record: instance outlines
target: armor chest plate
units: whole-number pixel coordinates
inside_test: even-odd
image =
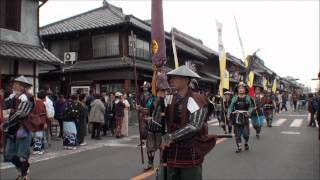
[[[247,110],[249,109],[249,105],[246,101],[246,97],[238,97],[238,99],[236,103],[235,104],[235,110]]]

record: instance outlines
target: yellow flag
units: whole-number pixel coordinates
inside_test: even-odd
[[[252,71],[250,71],[249,75],[249,79],[247,83],[249,88],[251,88],[253,86],[254,76],[254,72]]]
[[[273,83],[272,90],[273,93],[275,93],[277,88],[277,83],[276,78]]]
[[[267,86],[268,82],[266,78],[264,76],[263,78],[263,89],[266,90],[267,90]]]
[[[220,74],[220,80],[219,93],[222,97],[223,95],[223,88],[228,89],[229,89],[229,74],[230,73],[226,72],[226,55],[222,40],[222,24],[216,20],[216,22],[218,33],[218,42],[219,56]],[[226,77],[227,75],[227,79]]]
[[[229,72],[226,70],[225,69],[223,84],[223,88],[225,89],[229,89]]]

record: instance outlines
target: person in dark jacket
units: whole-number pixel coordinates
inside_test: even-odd
[[[67,102],[65,98],[64,99],[64,95],[60,94],[58,97],[58,99],[54,105],[55,115],[55,119],[57,119],[59,123],[60,130],[59,133],[59,137],[62,138],[63,136],[63,124],[64,114],[64,110],[65,110],[67,106]]]
[[[63,123],[63,145],[65,149],[74,150],[76,150],[77,142],[77,132],[76,123],[79,121],[80,117],[80,113],[81,106],[79,102],[78,101],[79,96],[76,94],[75,94],[71,96],[71,100],[72,101],[68,102],[67,108],[65,109]]]
[[[86,145],[85,141],[84,140],[85,137],[87,132],[88,112],[89,114],[87,106],[85,104],[86,98],[86,94],[80,94],[79,97],[80,109],[79,114],[80,112],[79,120],[76,125],[77,125],[77,134],[78,144],[81,146]]]
[[[308,96],[308,111],[310,114],[310,122],[308,126],[311,127],[316,127],[315,116],[317,112],[318,108],[319,104],[318,106],[318,101],[316,97],[315,98],[311,92]]]

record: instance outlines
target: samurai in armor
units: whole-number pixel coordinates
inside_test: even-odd
[[[149,92],[150,87],[151,89],[151,85],[150,83],[145,81],[142,87],[143,89],[143,91],[140,97],[140,106],[136,107],[139,112],[139,118],[141,126],[140,127],[140,132],[142,132],[142,139],[146,139],[147,133],[147,123],[152,113],[153,103],[154,96]]]
[[[223,100],[221,96],[220,95],[216,95],[214,98],[213,103],[214,103],[214,107],[215,115],[217,118],[219,122],[219,125],[222,126],[222,122],[220,121],[222,121],[221,117],[222,109],[222,100]]]
[[[32,139],[31,132],[26,128],[25,124],[28,120],[28,114],[32,111],[34,104],[32,98],[28,94],[28,89],[33,85],[24,76],[20,76],[14,80],[13,85],[13,93],[9,97],[5,99],[4,104],[4,109],[11,109],[10,115],[7,121],[2,125],[1,125],[5,133],[6,141],[6,145],[4,155],[4,159],[6,162],[10,162],[15,165],[18,171],[18,175],[17,179],[22,180],[28,179],[28,170],[30,165],[29,161],[30,153],[30,146]]]
[[[231,104],[232,94],[230,91],[225,91],[227,92],[224,92],[223,104],[221,113],[221,120],[220,122],[222,127],[225,132],[227,132],[226,126],[227,128],[228,126],[228,133],[231,134],[232,130],[232,124],[230,120],[227,116],[227,111],[230,104]]]
[[[217,137],[208,135],[208,127],[207,123],[208,117],[208,102],[207,98],[200,94],[192,91],[188,86],[191,78],[200,78],[200,76],[185,66],[180,66],[180,67],[168,73],[170,85],[178,91],[172,95],[167,95],[165,98],[167,133],[162,138],[162,142],[161,147],[164,151],[164,155],[166,158],[167,170],[165,176],[167,180],[178,179],[187,179],[198,180],[202,179],[202,165],[205,155],[215,146],[216,138]]]
[[[252,103],[255,103],[255,107],[251,115],[252,123],[254,130],[255,128],[256,133],[256,137],[259,138],[260,138],[261,128],[263,127],[264,119],[263,107],[264,107],[263,95],[261,93],[260,87],[256,87],[255,92],[255,101]]]
[[[273,110],[275,106],[274,97],[272,96],[272,92],[270,88],[269,90],[268,88],[267,93],[264,98],[264,104],[263,108],[265,117],[267,122],[267,125],[270,129],[272,126],[273,114]]]
[[[157,93],[157,97],[154,98],[151,118],[148,119],[147,126],[147,132],[146,145],[148,160],[148,164],[144,171],[147,171],[153,169],[155,152],[160,148],[161,143],[161,139],[165,129],[165,118],[164,120],[165,114],[165,108],[164,101],[165,93],[165,89],[159,89]]]
[[[236,138],[236,142],[237,146],[236,153],[240,153],[242,150],[242,145],[241,147],[242,139],[242,135],[245,141],[244,146],[245,150],[249,150],[249,146],[248,144],[250,131],[249,124],[249,118],[252,112],[253,108],[251,97],[247,95],[247,85],[241,81],[238,85],[237,90],[238,88],[238,94],[233,97],[230,105],[228,109],[228,117],[232,119],[232,122],[234,127],[234,131]]]

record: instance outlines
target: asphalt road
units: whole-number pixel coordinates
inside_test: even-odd
[[[262,131],[262,135],[260,139],[256,139],[254,131],[251,127],[250,143],[250,150],[237,154],[235,152],[235,144],[233,139],[227,139],[219,140],[219,144],[207,155],[203,167],[203,179],[320,179],[319,170],[319,147],[320,143],[317,139],[317,128],[313,128],[307,127],[307,117],[306,113],[285,112],[276,116],[274,122],[274,127],[270,128],[264,127]],[[155,179],[154,172],[143,173],[139,150],[136,145],[138,144],[138,135],[136,126],[130,126],[130,136],[121,140],[117,140],[111,137],[106,137],[99,141],[88,140],[88,145],[80,148],[76,151],[62,150],[61,141],[54,141],[53,147],[43,155],[34,155],[31,159],[32,165],[30,171],[30,179],[103,179],[139,179],[143,178],[148,179]],[[8,163],[1,163],[1,179],[14,179],[16,175],[16,170]],[[210,123],[210,133],[223,133],[214,119]]]

